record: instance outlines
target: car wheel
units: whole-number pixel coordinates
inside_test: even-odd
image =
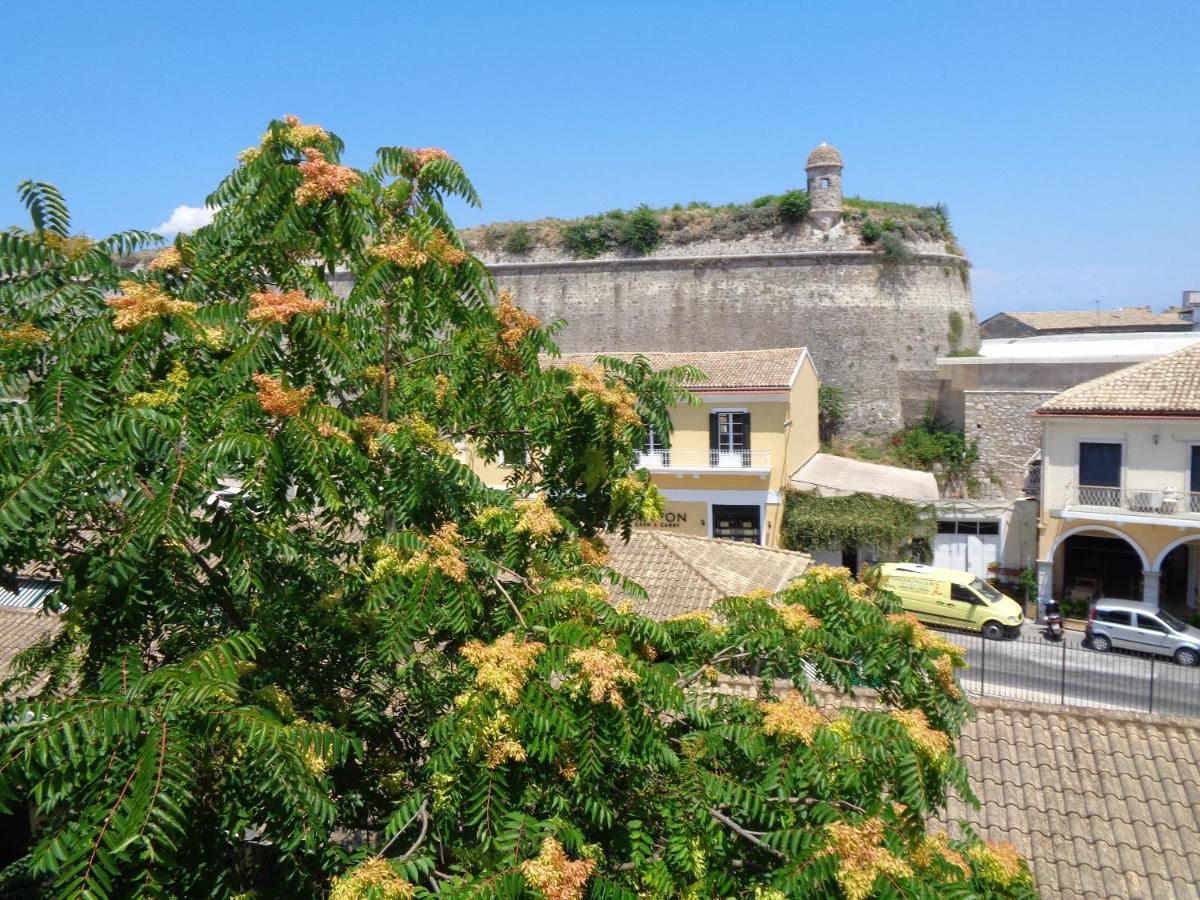
[[[1005,629],[1000,623],[993,621],[986,622],[982,629],[982,634],[984,638],[991,640],[998,640],[1005,636]]]
[[[1101,652],[1108,652],[1112,646],[1111,640],[1106,636],[1102,634],[1094,634],[1091,639],[1091,646],[1094,651]]]
[[[1174,660],[1177,664],[1185,666],[1196,666],[1200,661],[1200,653],[1193,649],[1184,647],[1177,650],[1174,655]]]

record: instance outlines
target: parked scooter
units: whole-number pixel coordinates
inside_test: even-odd
[[[1047,638],[1053,641],[1061,640],[1063,636],[1063,617],[1060,604],[1057,601],[1051,600],[1046,602],[1045,611],[1045,617],[1046,627],[1045,634]]]

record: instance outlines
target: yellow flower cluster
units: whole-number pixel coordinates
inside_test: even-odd
[[[49,333],[28,323],[22,323],[12,328],[0,330],[0,344],[6,346],[31,345],[44,342],[49,339]]]
[[[811,578],[820,583],[824,583],[832,581],[849,581],[853,575],[847,567],[841,566],[836,567],[823,564],[817,564],[807,569],[804,574],[805,578]]]
[[[172,246],[165,249],[160,253],[148,264],[147,269],[150,271],[167,271],[178,270],[182,265],[182,260],[178,249]]]
[[[368,455],[372,457],[378,456],[379,451],[378,436],[382,434],[394,434],[398,432],[400,426],[396,423],[385,423],[381,417],[373,415],[365,415],[355,420],[366,439],[366,447]]]
[[[521,869],[526,881],[547,900],[582,900],[585,886],[596,866],[595,861],[590,859],[570,860],[561,846],[554,838],[548,837],[543,842],[538,856],[522,862]]]
[[[527,757],[526,751],[514,735],[512,721],[506,712],[498,711],[487,721],[475,736],[471,746],[472,752],[482,756],[488,769],[494,769],[508,761],[523,762]]]
[[[926,835],[913,854],[913,860],[917,866],[923,869],[931,869],[939,859],[959,870],[964,878],[969,878],[971,874],[970,867],[962,855],[950,847],[948,837],[944,831]]]
[[[132,408],[149,408],[154,409],[169,408],[179,401],[180,396],[177,392],[165,389],[158,389],[151,391],[141,391],[133,393],[126,402]]]
[[[969,848],[966,852],[966,857],[975,862],[980,878],[991,885],[1002,888],[1031,882],[1031,874],[1020,854],[1012,844],[986,841]]]
[[[825,719],[821,711],[810,705],[802,694],[793,690],[776,702],[761,702],[757,705],[763,713],[763,729],[765,733],[775,736],[784,744],[800,743],[810,746],[816,729],[825,725]]]
[[[534,541],[547,539],[562,530],[562,522],[556,513],[546,505],[545,497],[541,494],[536,494],[530,498],[514,501],[514,507],[519,515],[514,530],[519,533],[527,534]]]
[[[961,691],[955,679],[955,661],[949,656],[943,655],[936,658],[933,663],[935,682],[951,696],[956,698],[961,697]]]
[[[257,146],[253,146],[245,149],[237,154],[237,160],[243,164],[248,164],[254,161],[260,156],[262,152],[261,148]]]
[[[902,726],[921,754],[936,764],[944,764],[951,747],[951,740],[948,734],[930,727],[925,713],[917,708],[909,710],[894,710],[888,714]]]
[[[118,330],[130,330],[147,321],[166,315],[189,316],[196,308],[194,303],[174,299],[156,285],[129,280],[120,282],[121,293],[107,300],[106,304],[117,312],[112,326]]]
[[[395,871],[391,865],[380,857],[372,857],[357,866],[346,874],[334,880],[329,896],[329,900],[365,900],[369,897],[375,900],[411,900],[415,895],[415,888]]]
[[[446,151],[440,148],[431,147],[427,148],[416,149],[412,151],[416,160],[416,164],[418,169],[435,160],[448,159],[453,159]]]
[[[455,522],[447,522],[427,539],[427,548],[416,553],[400,566],[399,571],[404,574],[414,574],[427,566],[431,566],[451,580],[461,584],[466,581],[468,573],[467,564],[462,555],[463,539]]]
[[[44,246],[72,260],[78,259],[85,254],[95,245],[94,241],[84,235],[63,236],[56,233],[47,231],[42,233],[41,241]]]
[[[438,374],[435,378],[435,397],[436,401],[439,405],[443,403],[447,395],[451,385],[449,377],[444,374]]]
[[[499,338],[502,344],[510,350],[514,350],[521,340],[530,330],[541,327],[542,323],[539,318],[517,307],[513,301],[511,293],[507,291],[501,291],[498,296],[498,304],[496,310],[497,320],[502,329]]]
[[[301,753],[302,762],[311,776],[318,778],[325,774],[332,760],[332,748],[328,748],[323,751],[318,750],[316,746],[309,744]],[[331,727],[323,723],[315,726],[318,731],[331,732]]]
[[[776,609],[786,630],[793,633],[797,633],[819,629],[821,625],[820,620],[800,604],[786,604]]]
[[[608,600],[608,592],[603,585],[591,582],[586,582],[583,578],[573,577],[558,579],[549,583],[544,589],[547,593],[556,594],[565,594],[577,592],[582,592],[593,600],[604,601]]]
[[[863,900],[870,895],[875,880],[881,874],[894,878],[905,878],[913,876],[913,870],[907,863],[882,845],[886,825],[881,818],[873,817],[858,823],[836,822],[824,826],[829,838],[829,845],[822,853],[836,856],[839,862],[835,877],[848,900]]]
[[[305,205],[314,201],[323,201],[335,196],[342,196],[354,185],[361,181],[360,176],[350,168],[327,161],[323,153],[315,148],[307,147],[302,150],[307,160],[298,166],[304,180],[296,189],[295,198],[297,205]]]
[[[416,444],[446,455],[452,455],[456,452],[453,444],[441,437],[436,427],[430,423],[419,413],[414,412],[404,419],[404,424],[412,432],[412,436]]]
[[[352,444],[352,438],[347,432],[328,422],[322,422],[317,425],[317,431],[320,436],[329,438],[333,438],[347,445]]]
[[[951,659],[956,667],[965,666],[966,652],[964,648],[948,640],[928,628],[911,613],[888,614],[887,620],[905,634],[912,646],[918,649],[925,649],[943,653]]]
[[[390,261],[404,268],[413,269],[419,268],[431,262],[438,262],[452,266],[459,265],[467,259],[466,253],[452,244],[447,236],[441,229],[435,228],[424,245],[419,245],[409,233],[372,246],[369,251],[370,255]]]
[[[294,146],[303,146],[318,141],[327,141],[330,135],[322,128],[316,124],[305,125],[296,115],[284,115],[283,121],[290,127],[289,139]]]
[[[572,364],[567,367],[573,378],[572,392],[580,397],[589,397],[613,413],[613,433],[618,436],[625,427],[640,424],[641,418],[637,410],[637,396],[622,383],[617,383],[611,387],[607,385],[603,370],[598,367]]]
[[[267,413],[277,418],[281,418],[298,415],[313,393],[313,388],[289,389],[283,386],[282,381],[261,373],[251,377],[257,389],[259,403]]]
[[[326,308],[327,304],[325,300],[317,298],[309,298],[303,291],[295,290],[286,292],[265,291],[251,294],[250,299],[251,308],[247,314],[247,320],[252,323],[267,322],[285,324],[298,314],[314,314]]]
[[[545,644],[538,642],[518,643],[512,633],[506,633],[489,645],[476,641],[470,641],[462,649],[462,656],[476,668],[476,683],[479,688],[496,694],[507,704],[512,705],[518,701],[538,656],[545,648]]]
[[[667,621],[671,623],[696,623],[705,626],[712,626],[714,621],[714,615],[710,610],[702,609],[697,609],[671,617]]]
[[[604,541],[598,537],[591,538],[580,538],[578,544],[582,561],[587,565],[600,566],[607,565],[610,557],[609,550]]]
[[[621,685],[634,683],[640,680],[640,676],[627,665],[624,658],[616,652],[600,648],[590,648],[572,651],[568,658],[568,662],[580,668],[583,680],[587,684],[589,699],[594,703],[608,702],[617,709],[624,709],[624,699],[619,690]]]

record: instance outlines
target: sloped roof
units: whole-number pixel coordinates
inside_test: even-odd
[[[1200,416],[1200,344],[1194,344],[1171,354],[1128,367],[1081,384],[1062,392],[1038,408],[1037,414],[1078,414],[1150,416]]]
[[[57,618],[40,610],[8,606],[0,606],[0,682],[10,675],[9,667],[14,656],[18,653],[58,630],[60,622]]]
[[[1189,330],[1191,325],[1175,315],[1156,313],[1145,307],[1133,307],[1111,310],[1043,311],[1004,311],[996,316],[1006,316],[1037,330],[1048,331],[1082,330],[1107,328],[1174,327],[1180,330]]]
[[[966,722],[958,741],[958,753],[966,765],[970,787],[982,806],[977,810],[952,793],[944,816],[931,821],[933,827],[959,837],[958,821],[966,820],[983,839],[1011,842],[1030,863],[1036,886],[1044,897],[1074,899],[1195,897],[1200,876],[1200,721],[1135,712],[1049,705],[971,696],[974,717]],[[819,684],[813,685],[819,705],[829,713],[844,707],[882,709],[875,693],[860,688],[852,698]],[[746,697],[757,697],[758,683],[747,677],[723,677],[716,691]],[[777,679],[771,692],[780,696],[793,688],[789,680]]]
[[[932,503],[939,498],[938,486],[932,473],[857,460],[817,452],[791,476],[791,483],[797,490],[815,491],[822,496],[843,496],[858,493],[899,499],[914,503]]]
[[[645,357],[654,370],[685,366],[695,367],[708,377],[694,382],[685,382],[685,386],[695,390],[746,389],[786,389],[791,387],[807,352],[806,347],[776,349],[725,351],[666,352],[659,351],[574,353],[564,354],[560,357],[542,357],[542,365],[564,368],[572,364],[589,366],[594,365],[597,356],[606,356],[628,362],[638,355]]]
[[[952,796],[943,826],[965,819],[986,839],[1012,842],[1031,863],[1036,883],[1045,897],[1082,898],[1136,898],[1195,897],[1200,877],[1200,721],[1127,712],[1060,707],[971,698],[977,716],[966,725],[958,743],[972,786],[982,805],[978,811]]]
[[[627,544],[618,537],[610,537],[611,566],[627,578],[641,585],[649,595],[647,599],[632,598],[639,613],[661,620],[692,611],[709,609],[723,597],[742,595],[762,587],[775,592],[803,573],[812,562],[807,554],[770,548],[752,544],[673,533],[663,530],[642,529],[634,531]]]

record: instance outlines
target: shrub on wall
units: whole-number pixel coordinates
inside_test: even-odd
[[[505,252],[514,255],[523,255],[530,250],[533,244],[533,240],[528,228],[523,225],[519,225],[511,231],[505,239],[503,245]]]
[[[808,193],[800,190],[792,190],[779,197],[778,205],[779,215],[784,222],[798,222],[804,219],[808,213],[811,205],[811,199]]]
[[[822,443],[829,443],[836,434],[844,419],[846,408],[844,391],[839,387],[829,384],[820,384],[818,398],[818,416],[819,438]]]
[[[622,246],[635,253],[642,255],[650,252],[659,244],[660,232],[658,215],[644,203],[623,219],[620,235]]]

